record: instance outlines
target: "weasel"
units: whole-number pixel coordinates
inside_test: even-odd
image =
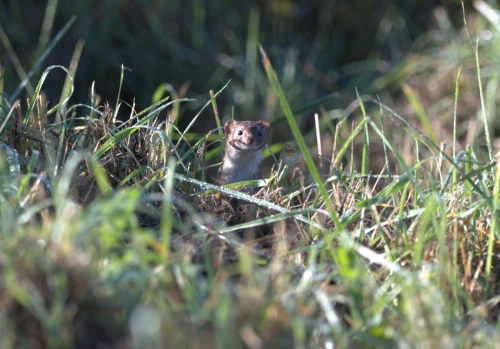
[[[260,176],[259,167],[262,160],[262,151],[269,137],[270,131],[270,126],[268,121],[240,121],[230,120],[225,123],[224,129],[226,137],[226,151],[222,166],[219,175],[219,184],[223,185],[226,184],[256,179]]]

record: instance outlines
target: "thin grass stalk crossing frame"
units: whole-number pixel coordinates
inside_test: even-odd
[[[486,281],[484,295],[486,297],[488,296],[488,292],[490,288],[489,282],[491,273],[492,266],[493,252],[493,248],[495,235],[499,236],[497,231],[499,222],[498,211],[499,210],[498,205],[500,201],[499,197],[500,195],[500,156],[496,163],[496,173],[494,186],[493,193],[493,203],[491,211],[491,220],[490,231],[488,241],[487,259],[486,262],[485,277]]]
[[[282,89],[270,61],[262,46],[259,43],[259,48],[262,55],[262,61],[270,82],[277,96],[283,111],[297,143],[302,153],[307,166],[316,183],[320,194],[323,198],[336,229],[343,229],[334,206],[330,198],[320,175],[315,165],[311,155],[294,117],[291,109],[285,97]]]
[[[489,158],[489,161],[493,159],[492,149],[492,145],[490,136],[489,132],[488,121],[484,99],[482,83],[480,66],[479,57],[479,47],[478,45],[479,39],[477,39],[474,48],[476,63],[479,91],[480,95],[481,109],[481,114],[483,118],[483,122],[486,140]]]
[[[118,93],[116,100],[115,109],[113,114],[113,118],[112,120],[114,125],[116,123],[118,112],[121,104],[120,102],[121,90],[123,85],[124,73],[125,68],[123,64],[121,66],[121,70],[119,86]]]
[[[462,68],[461,66],[458,71],[455,86],[455,98],[454,102],[453,121],[453,129],[452,152],[452,157],[456,159],[456,147],[457,139],[456,135],[457,125],[457,110],[458,102],[459,88],[460,76]],[[457,190],[458,172],[455,167],[453,170],[453,176],[454,190]]]

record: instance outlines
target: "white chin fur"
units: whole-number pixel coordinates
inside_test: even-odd
[[[262,152],[260,151],[249,152],[243,151],[239,151],[233,148],[229,150],[224,164],[223,171],[225,179],[223,184],[231,183],[249,180],[256,178],[259,170],[259,166],[262,160]]]

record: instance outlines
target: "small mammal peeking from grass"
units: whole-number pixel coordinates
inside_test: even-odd
[[[226,137],[226,151],[222,166],[219,175],[219,184],[223,185],[226,184],[257,179],[260,177],[259,167],[262,161],[262,155],[263,149],[269,137],[270,131],[270,125],[268,121],[240,121],[230,120],[225,123],[224,129]]]

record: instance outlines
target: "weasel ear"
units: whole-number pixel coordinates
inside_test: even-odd
[[[270,123],[268,121],[262,120],[258,122],[264,127],[264,128],[269,135],[270,132]]]
[[[230,119],[232,120],[228,120],[225,124],[224,129],[226,135],[230,134],[232,129],[234,128],[234,123],[237,121]]]

